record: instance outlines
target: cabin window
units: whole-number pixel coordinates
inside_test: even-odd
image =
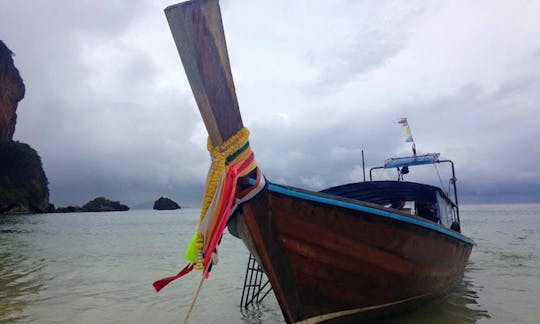
[[[452,223],[454,219],[454,211],[452,205],[444,198],[438,193],[436,194],[437,199],[437,203],[439,208],[440,221],[443,226],[447,228],[450,228]]]
[[[416,201],[415,203],[416,215],[420,217],[424,218],[437,223],[439,222],[438,211],[434,202],[428,201]]]
[[[399,210],[412,214],[415,209],[414,201],[406,201],[404,206]]]
[[[392,203],[388,203],[383,205],[385,207],[399,210],[408,213],[412,214],[415,209],[415,202],[413,201],[406,201],[396,200],[396,201]]]

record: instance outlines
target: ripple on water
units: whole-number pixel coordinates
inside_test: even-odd
[[[45,287],[45,280],[43,272],[45,265],[41,259],[32,259],[24,254],[13,253],[13,249],[9,248],[8,252],[0,253],[0,322],[13,322],[21,320],[27,317],[23,310],[28,305],[44,299],[39,296],[39,292]],[[0,248],[8,248],[4,243]]]
[[[442,297],[424,305],[415,311],[391,318],[386,318],[376,322],[378,324],[399,324],[403,323],[408,324],[446,323],[475,323],[484,319],[489,319],[492,317],[486,308],[478,302],[478,293],[482,288],[475,285],[474,281],[466,274],[470,271],[469,266],[463,280],[460,282]]]

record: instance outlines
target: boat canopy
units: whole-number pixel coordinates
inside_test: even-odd
[[[429,153],[431,154],[419,155],[410,156],[408,157],[390,158],[385,161],[383,168],[391,168],[411,166],[429,164],[437,163],[440,153]]]
[[[454,205],[446,196],[441,189],[431,185],[402,181],[372,181],[366,182],[352,183],[325,189],[320,192],[324,193],[381,205],[386,205],[391,204],[397,201],[413,201],[425,203],[435,203],[437,199],[437,193],[445,198],[450,204]]]

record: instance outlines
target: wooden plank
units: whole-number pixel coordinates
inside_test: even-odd
[[[199,0],[190,1],[167,7],[165,13],[179,54],[196,101],[212,142],[215,146],[221,144],[243,127],[234,86],[223,28],[219,4],[217,0]]]
[[[243,211],[242,220],[245,224],[251,238],[247,240],[243,238],[244,243],[254,242],[252,248],[256,250],[262,266],[263,266],[270,281],[285,318],[288,323],[294,322],[300,318],[304,318],[303,309],[297,290],[298,286],[294,278],[292,270],[292,266],[289,262],[286,251],[279,238],[279,234],[276,230],[273,217],[270,208],[269,195],[265,194],[261,194],[242,207]]]

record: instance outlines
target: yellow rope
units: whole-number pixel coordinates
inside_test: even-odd
[[[212,158],[212,164],[207,178],[204,197],[203,199],[199,223],[196,231],[186,251],[186,258],[193,264],[193,268],[197,270],[204,269],[203,259],[204,247],[204,236],[200,228],[203,223],[205,217],[215,195],[219,185],[220,179],[227,171],[227,158],[238,151],[248,142],[249,136],[249,130],[244,127],[229,139],[220,145],[214,147],[209,137],[207,145],[208,150]],[[188,323],[192,311],[200,293],[205,276],[203,275],[199,284],[195,295],[184,320],[184,324]],[[248,148],[247,152],[242,152],[234,159],[233,164],[246,159],[252,151]]]
[[[202,220],[213,198],[221,176],[226,171],[226,159],[240,149],[249,139],[249,130],[244,127],[229,139],[225,142],[217,146],[213,146],[210,138],[208,138],[207,147],[213,161],[206,185],[205,194],[202,205],[201,217],[199,225],[202,223]]]
[[[186,251],[186,257],[190,262],[194,263],[194,269],[199,270],[204,269],[203,260],[204,234],[199,231],[209,207],[216,193],[221,176],[227,171],[227,158],[239,150],[249,140],[249,130],[244,127],[225,142],[218,146],[214,146],[209,138],[207,143],[207,147],[212,159],[212,164],[207,178],[204,197],[202,203],[200,218],[196,233],[193,237],[191,242]]]

